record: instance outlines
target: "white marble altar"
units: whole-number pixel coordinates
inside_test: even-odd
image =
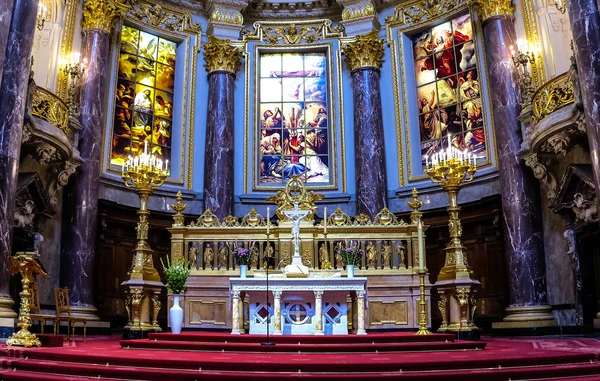
[[[274,335],[291,334],[315,335],[334,334],[348,334],[348,315],[347,294],[352,293],[356,294],[357,314],[357,325],[356,334],[366,335],[365,324],[365,301],[367,286],[367,277],[345,278],[286,278],[269,276],[268,282],[269,302],[267,307],[267,278],[229,278],[232,298],[232,334],[241,334],[243,319],[241,314],[243,301],[240,296],[245,295],[249,302],[249,310],[250,334],[266,334],[268,326],[269,333]]]

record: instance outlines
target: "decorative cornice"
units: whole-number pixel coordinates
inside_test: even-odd
[[[219,9],[214,8],[211,12],[209,21],[213,22],[238,25],[243,25],[243,18],[242,14],[238,11],[235,10]]]
[[[182,12],[174,8],[158,4],[141,1],[136,1],[128,11],[126,16],[157,29],[161,29],[173,32],[184,32],[197,33],[201,32],[201,26],[197,23],[193,22],[191,13],[187,12]]]
[[[345,57],[347,64],[351,71],[352,71],[358,68],[369,67],[381,68],[383,62],[384,50],[384,43],[383,39],[379,39],[376,31],[375,31],[368,34],[356,37],[355,41],[344,43],[342,46],[342,51]]]
[[[293,45],[303,43],[314,43],[319,42],[325,39],[342,37],[343,33],[343,27],[339,26],[335,28],[331,27],[332,23],[331,20],[309,20],[311,21],[289,22],[254,22],[254,31],[243,30],[242,34],[244,41],[262,41],[272,45],[276,45],[282,43],[286,45]]]
[[[297,21],[302,20],[330,18],[339,18],[341,13],[341,7],[337,2],[329,0],[314,1],[308,2],[299,1],[277,2],[273,2],[253,1],[251,0],[244,12],[244,18],[247,20],[253,20],[257,21],[264,20],[276,20],[287,19]]]
[[[467,4],[473,8],[476,9],[479,15],[482,22],[487,20],[492,17],[506,15],[513,15],[515,8],[512,4],[512,0],[467,0]]]
[[[82,27],[84,31],[97,31],[103,33],[110,34],[112,31],[113,23],[116,18],[124,15],[130,7],[128,0],[84,0],[83,5]]]
[[[205,67],[208,73],[219,70],[231,72],[235,74],[239,69],[242,57],[244,53],[241,47],[233,45],[230,40],[224,40],[209,36],[209,42],[204,47],[204,57],[206,62]]]
[[[375,6],[372,1],[368,0],[369,1],[362,1],[358,3],[344,5],[344,9],[342,12],[342,20],[346,21],[361,18],[370,16],[374,16],[377,14]]]
[[[459,8],[464,5],[466,0],[414,0],[400,4],[395,8],[394,15],[386,17],[386,23],[391,24],[419,24],[428,20],[433,20],[445,15]]]

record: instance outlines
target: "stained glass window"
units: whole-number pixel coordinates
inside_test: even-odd
[[[115,107],[112,144],[111,164],[121,166],[129,155],[136,156],[148,145],[148,152],[165,161],[170,159],[171,153],[174,80],[175,76],[176,43],[128,26],[123,25],[118,62],[118,76],[115,94]]]
[[[430,156],[441,148],[445,148],[450,144],[459,149],[468,151],[480,158],[487,158],[487,148],[484,128],[480,80],[470,15],[465,15],[426,30],[412,37],[417,98],[418,102],[421,154],[424,164],[426,155]]]
[[[259,103],[257,121],[258,128],[259,166],[259,184],[283,184],[291,175],[299,175],[303,181],[313,184],[330,182],[330,133],[328,115],[326,57],[325,53],[285,53],[281,54],[260,54]]]

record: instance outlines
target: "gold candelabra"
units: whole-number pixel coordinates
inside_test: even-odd
[[[562,0],[555,0],[554,3],[554,4],[557,9],[561,14],[565,14],[567,10],[567,8],[566,4],[564,4]]]
[[[452,146],[450,136],[448,136],[448,148],[433,154],[431,158],[427,157],[425,171],[433,182],[439,184],[449,195],[449,205],[448,209],[449,219],[448,223],[451,240],[445,249],[446,253],[445,264],[438,275],[438,280],[469,279],[472,272],[468,266],[466,258],[466,249],[461,242],[462,228],[459,216],[458,195],[463,183],[472,181],[477,168],[476,157],[466,150],[462,151]]]
[[[164,164],[161,159],[153,157],[147,153],[148,149],[147,141],[145,141],[144,152],[137,157],[134,158],[130,156],[127,161],[122,167],[122,176],[126,186],[135,189],[140,198],[140,208],[137,213],[139,217],[139,221],[136,228],[138,242],[135,251],[133,263],[130,273],[130,280],[141,280],[160,281],[160,277],[153,265],[152,255],[153,251],[148,244],[148,217],[150,213],[147,205],[149,197],[155,189],[161,186],[169,175],[168,166],[168,159]]]
[[[68,62],[63,65],[63,72],[65,76],[70,77],[70,82],[68,90],[68,99],[67,101],[69,109],[69,113],[71,117],[77,118],[79,115],[78,96],[77,91],[79,80],[85,71],[86,61],[80,61],[80,53],[74,51],[70,56]]]
[[[38,10],[36,20],[36,26],[39,31],[42,31],[44,27],[46,19],[47,13],[47,8],[44,4],[40,2],[38,5]]]
[[[533,97],[535,90],[533,83],[533,78],[531,74],[528,70],[528,63],[533,69],[536,63],[535,54],[527,49],[527,53],[523,53],[524,47],[523,49],[521,41],[517,41],[518,49],[515,53],[514,47],[510,47],[513,62],[516,68],[522,67],[523,71],[521,82],[522,92],[522,106],[525,107],[531,106]]]
[[[30,303],[32,295],[30,291],[30,284],[34,282],[33,274],[38,273],[46,277],[48,276],[39,263],[35,258],[35,252],[18,252],[15,256],[11,257],[10,266],[11,276],[20,273],[22,276],[22,290],[20,294],[20,305],[18,323],[20,330],[12,335],[5,343],[9,346],[22,346],[24,347],[41,346],[41,342],[36,336],[28,330],[31,325],[30,308]]]

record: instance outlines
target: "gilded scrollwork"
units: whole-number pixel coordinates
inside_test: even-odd
[[[276,214],[281,221],[288,219],[282,211],[293,210],[294,208],[294,204],[298,203],[300,210],[308,210],[312,212],[304,218],[309,221],[313,221],[317,208],[315,202],[323,199],[324,195],[307,190],[303,182],[299,179],[297,175],[293,175],[286,185],[285,189],[277,192],[277,194],[266,199],[266,201],[277,203],[277,207]]]
[[[199,216],[197,220],[190,223],[189,227],[216,227],[220,225],[220,223],[218,217],[212,213],[211,209],[207,209],[201,216]]]
[[[549,172],[546,166],[538,160],[538,154],[533,153],[525,158],[525,164],[532,169],[535,177],[546,186],[546,195],[551,201],[556,197],[557,185],[557,180],[553,173]]]
[[[467,4],[477,10],[482,22],[492,17],[506,15],[513,15],[515,8],[512,4],[512,0],[466,0]]]
[[[69,122],[69,110],[66,104],[54,94],[49,91],[39,87],[37,87],[33,95],[31,111],[32,115],[48,122],[62,130],[65,134],[69,135],[70,131]]]
[[[257,212],[253,207],[248,214],[242,218],[241,226],[255,227],[256,226],[265,226],[266,224],[264,217]]]
[[[103,33],[110,34],[112,30],[113,23],[115,19],[124,15],[128,10],[130,6],[129,1],[125,0],[84,0],[83,5],[83,10],[82,27],[84,31],[89,30],[94,31],[98,31]]]
[[[350,5],[344,8],[342,12],[342,20],[346,21],[376,15],[376,8],[372,1],[365,1],[367,2],[362,2],[358,4]]]
[[[311,21],[287,22],[256,22],[253,24],[254,30],[250,31],[246,29],[242,31],[243,41],[262,41],[268,44],[275,45],[281,42],[286,45],[294,45],[304,43],[314,43],[319,42],[325,39],[342,37],[343,32],[343,28],[339,26],[333,29],[331,20],[309,20]]]
[[[209,35],[209,42],[204,47],[205,67],[208,73],[219,70],[235,73],[237,72],[240,66],[242,58],[244,54],[243,49],[239,46],[232,44],[230,40],[219,39]]]
[[[230,24],[241,25],[243,24],[243,17],[241,13],[237,10],[233,10],[213,9],[210,15],[210,21],[214,22]]]
[[[386,16],[386,23],[395,23],[399,22],[403,24],[418,24],[428,20],[436,19],[464,5],[466,0],[418,0],[416,1],[412,1],[398,5],[395,9],[394,15]]]
[[[550,114],[561,108],[574,103],[575,97],[574,85],[571,77],[568,72],[554,78],[540,87],[533,95],[532,106],[533,112],[532,116],[534,124],[536,124]]]
[[[351,218],[348,214],[344,213],[342,209],[339,206],[334,212],[334,213],[329,216],[327,222],[330,226],[332,224],[337,226],[350,225],[352,222]]]
[[[355,38],[354,41],[343,43],[341,47],[343,53],[347,64],[351,71],[358,68],[369,67],[381,68],[383,62],[384,50],[384,41],[378,37],[378,35],[376,31],[364,35],[360,35]]]
[[[181,12],[172,8],[153,3],[148,3],[140,1],[135,1],[127,13],[128,17],[136,19],[155,28],[176,32],[185,32],[198,33],[202,30],[200,24],[193,22],[191,14],[186,12]]]

